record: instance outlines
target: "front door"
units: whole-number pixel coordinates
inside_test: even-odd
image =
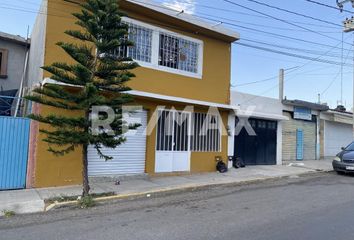
[[[303,154],[304,156],[303,152],[304,146],[303,147],[304,142],[303,140],[304,136],[303,131],[302,129],[297,129],[296,142],[296,160],[300,161],[303,160]]]
[[[159,173],[162,172],[179,172],[190,171],[190,139],[189,139],[191,128],[190,130],[191,122],[191,114],[189,113],[175,111],[163,110],[159,110],[158,113],[157,134],[156,143],[155,172]]]

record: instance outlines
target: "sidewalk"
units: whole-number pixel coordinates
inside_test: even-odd
[[[291,166],[287,165],[265,166],[251,166],[241,169],[232,169],[228,172],[223,174],[217,173],[196,174],[190,175],[166,177],[158,177],[139,179],[129,179],[122,181],[120,185],[117,185],[113,182],[95,182],[91,183],[91,193],[102,193],[113,192],[116,194],[115,198],[120,198],[138,196],[157,193],[167,193],[171,191],[181,191],[193,188],[200,188],[210,186],[229,184],[244,184],[250,182],[258,181],[297,175],[322,171],[324,172],[332,170],[331,160],[313,160],[312,161],[294,162]],[[13,211],[16,213],[28,213],[41,212],[45,211],[45,205],[44,200],[55,197],[67,196],[78,196],[82,194],[81,186],[35,189],[30,189],[14,191],[4,191],[0,192],[0,215],[2,215],[4,210],[9,211]]]

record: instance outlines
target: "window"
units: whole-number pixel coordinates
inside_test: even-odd
[[[0,49],[0,78],[7,78],[7,62],[8,54],[8,50],[2,49]]]
[[[218,116],[202,113],[194,113],[193,116],[192,123],[191,150],[198,152],[219,152],[221,148],[221,124],[220,117]]]
[[[185,39],[173,36],[169,34],[164,33],[160,33],[159,58],[159,65],[171,68],[177,69],[188,72],[198,73],[198,50],[199,46],[198,43],[193,42]]]
[[[141,66],[188,76],[193,77],[201,78],[202,70],[203,42],[199,40],[184,36],[147,24],[131,19],[124,17],[123,22],[129,25],[129,29],[127,38],[136,44],[132,47],[119,48],[115,54],[120,56],[129,57],[138,62]]]
[[[152,30],[132,23],[125,23],[129,26],[128,35],[128,40],[134,42],[134,46],[132,47],[123,47],[118,50],[118,55],[120,56],[129,57],[137,61],[145,62],[149,63],[151,62],[152,50]]]

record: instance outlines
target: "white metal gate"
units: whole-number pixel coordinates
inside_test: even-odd
[[[126,142],[114,149],[106,148],[101,151],[108,156],[112,156],[114,158],[112,160],[106,161],[104,159],[100,158],[96,151],[93,147],[89,147],[88,152],[88,168],[89,176],[101,176],[118,175],[141,174],[145,172],[146,144],[146,136],[145,131],[147,124],[147,111],[138,111],[123,119],[129,124],[139,123],[141,125],[138,129],[134,130],[130,130],[126,135]]]
[[[155,170],[155,172],[175,172],[190,171],[190,138],[189,138],[191,130],[191,113],[165,110],[159,110],[158,113],[157,134],[156,143]]]

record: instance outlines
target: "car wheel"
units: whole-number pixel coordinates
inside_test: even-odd
[[[339,171],[337,171],[337,174],[340,175],[345,175],[345,172]]]

